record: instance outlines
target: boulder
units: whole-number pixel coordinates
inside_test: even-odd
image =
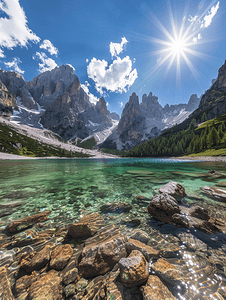
[[[200,188],[201,189],[203,194],[204,194],[210,198],[218,201],[226,202],[226,189],[219,188],[217,187],[213,187],[205,186]]]
[[[47,220],[49,215],[52,212],[48,211],[44,211],[42,212],[32,216],[25,217],[21,219],[14,221],[10,222],[6,228],[8,230],[13,233],[17,231],[17,227],[22,226],[29,225],[37,223],[46,221]]]
[[[73,296],[76,292],[75,286],[72,284],[67,285],[64,289],[64,292],[66,297]]]
[[[64,284],[67,285],[73,282],[75,282],[78,277],[78,270],[77,268],[73,268],[69,270],[64,274],[63,279]]]
[[[154,271],[155,275],[159,276],[162,280],[168,283],[173,286],[175,285],[182,286],[183,276],[181,272],[173,265],[164,260],[165,259],[159,258],[151,267],[152,271]]]
[[[184,187],[178,183],[174,181],[170,181],[170,182],[163,186],[159,188],[159,192],[162,193],[166,193],[172,196],[177,200],[180,201],[184,196],[185,198],[186,194]]]
[[[141,284],[147,280],[148,276],[149,276],[148,263],[145,258],[141,252],[137,250],[133,250],[127,258],[121,258],[119,262],[120,270],[120,276],[121,280],[125,286],[129,287],[133,287]]]
[[[22,259],[20,264],[21,268],[25,269],[27,272],[31,272],[35,270],[39,270],[45,266],[49,261],[52,248],[51,245],[46,245],[42,250],[37,253],[33,252],[28,254]]]
[[[67,245],[59,245],[53,250],[51,254],[50,267],[53,269],[58,270],[62,270],[66,265],[71,257],[73,253],[73,250],[69,244],[65,244]]]
[[[130,238],[126,244],[126,249],[129,254],[134,250],[138,250],[139,251],[143,254],[147,261],[151,260],[149,259],[158,258],[159,256],[159,250],[156,250],[149,246],[137,240]]]
[[[159,195],[155,195],[151,201],[148,206],[148,213],[155,218],[159,220],[167,223],[171,221],[171,219],[172,215],[176,213],[180,213],[180,208],[175,198],[166,193],[163,193]]]
[[[0,299],[7,300],[13,300],[15,299],[12,293],[9,279],[7,274],[7,270],[6,267],[1,267],[0,270]]]
[[[40,276],[39,273],[33,271],[31,275],[25,275],[20,278],[16,281],[15,289],[17,296],[25,292],[31,285],[32,284],[36,281],[37,281]]]
[[[135,229],[137,230],[133,230],[132,235],[129,237],[132,239],[137,240],[145,244],[147,244],[150,239],[149,235],[146,232],[139,229]]]
[[[197,229],[205,233],[210,234],[215,234],[219,232],[222,232],[222,230],[218,227],[214,225],[214,224],[208,221],[202,221],[202,222],[192,225]]]
[[[140,289],[142,293],[143,297],[143,300],[177,300],[163,283],[159,277],[154,275],[150,275],[148,278],[148,280],[145,286],[142,286]]]
[[[27,299],[30,300],[39,300],[46,299],[57,300],[64,299],[63,295],[62,278],[58,276],[58,272],[54,270],[50,270],[49,272],[40,278],[30,286]]]
[[[114,231],[106,234],[105,236],[100,234],[100,239],[97,237],[89,242],[88,245],[86,244],[82,251],[81,260],[78,267],[79,271],[79,275],[85,278],[91,278],[100,275],[104,274],[110,269],[122,258],[126,257],[127,255],[125,244],[127,240],[126,236],[119,231]]]
[[[82,238],[87,238],[93,236],[102,225],[103,221],[103,218],[97,213],[93,213],[91,214],[86,216],[82,218],[76,223],[70,225],[68,231],[68,235],[75,239]]]
[[[187,216],[183,214],[182,214],[177,213],[173,214],[171,219],[172,221],[175,226],[189,228],[190,226],[188,216]]]
[[[125,299],[124,296],[123,289],[123,285],[122,283],[117,281],[112,281],[114,282],[109,282],[106,286],[106,294],[107,300],[114,299],[121,300]]]

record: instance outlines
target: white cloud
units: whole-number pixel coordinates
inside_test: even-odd
[[[74,70],[72,71],[75,71],[75,68],[70,64],[65,64],[69,66]]]
[[[202,39],[202,35],[199,33],[197,37],[199,40]]]
[[[20,5],[18,0],[1,0],[4,1],[0,3],[0,11],[3,11],[9,18],[0,18],[0,48],[5,47],[11,49],[17,46],[27,46],[29,41],[37,43],[41,40],[37,35],[30,30],[27,24],[27,19],[25,13],[23,9]]]
[[[0,58],[4,58],[5,57],[4,53],[0,48]]]
[[[89,78],[95,81],[95,86],[97,90],[101,94],[103,94],[103,90],[104,88],[112,92],[126,92],[128,88],[132,85],[138,76],[136,69],[132,70],[132,62],[128,55],[122,59],[118,57],[113,61],[111,65],[108,66],[108,62],[104,60],[100,60],[93,58],[87,67],[87,71]]]
[[[106,104],[107,108],[109,105],[109,103],[107,101]]]
[[[89,59],[86,59],[86,63],[90,62],[89,61]]]
[[[197,43],[198,39],[197,37],[194,37],[192,40],[194,44]]]
[[[39,63],[39,72],[42,72],[49,71],[53,69],[58,66],[54,60],[48,57],[45,53],[41,52],[40,54],[40,52],[36,52],[36,54],[31,58],[35,59],[39,59],[43,62]]]
[[[203,28],[203,27],[207,28],[212,22],[213,17],[215,16],[219,8],[219,6],[220,2],[219,2],[214,6],[212,6],[210,10],[206,15],[204,18],[205,19],[201,22],[201,26],[199,27]]]
[[[125,46],[128,42],[124,36],[122,39],[122,42],[120,43],[112,43],[111,41],[110,46],[110,52],[112,57],[119,55],[124,49],[124,44]]]
[[[89,92],[89,88],[87,88],[91,85],[87,82],[89,81],[85,81],[85,84],[81,84],[82,89],[86,92],[89,97],[89,101],[94,104],[96,104],[99,100],[98,98],[91,93]]]
[[[51,55],[53,55],[57,56],[58,53],[58,49],[51,43],[52,42],[48,40],[44,40],[42,44],[38,47],[41,49],[44,49],[48,51]]]
[[[198,18],[198,16],[194,16],[193,18],[190,14],[188,21],[192,23],[196,22]]]
[[[123,102],[119,102],[121,108],[122,106],[123,108]]]
[[[12,58],[14,59],[10,62],[4,62],[5,66],[8,68],[10,68],[19,73],[24,74],[24,71],[20,69],[21,68],[17,65],[20,63],[21,63],[21,62],[20,58],[16,57],[17,58]]]

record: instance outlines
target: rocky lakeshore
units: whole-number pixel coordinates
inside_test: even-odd
[[[137,195],[137,202],[149,202],[148,207],[142,212],[147,222],[145,226],[140,226],[143,221],[138,215],[129,215],[132,206],[127,203],[117,202],[102,205],[100,211],[82,216],[79,220],[65,219],[63,223],[58,217],[51,217],[51,211],[44,210],[18,220],[12,220],[6,223],[1,220],[0,237],[0,299],[5,300],[16,299],[20,300],[69,299],[118,299],[146,299],[225,299],[226,295],[226,232],[225,221],[214,216],[211,206],[206,207],[200,200],[200,205],[185,205],[186,200],[191,196],[186,194],[185,188],[174,180],[160,187],[152,199],[146,199],[142,196]],[[218,201],[226,202],[226,191],[223,182],[217,187],[203,187],[203,193]],[[10,214],[10,210],[16,207],[16,203],[0,204],[2,216]],[[212,170],[205,176],[213,176],[224,179],[224,175]]]

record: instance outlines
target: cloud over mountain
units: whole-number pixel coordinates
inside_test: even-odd
[[[17,58],[12,58],[14,59],[10,62],[4,62],[5,66],[8,68],[12,69],[17,72],[23,74],[24,74],[24,71],[20,69],[21,68],[17,65],[20,63],[21,63],[21,62],[20,58],[16,57]]]
[[[31,58],[36,59],[38,59],[42,61],[39,64],[39,72],[43,72],[52,70],[53,69],[58,66],[54,60],[50,58],[43,52],[39,53],[41,52],[36,52],[36,54]]]
[[[6,48],[11,49],[17,46],[21,46],[23,47],[27,45],[29,41],[37,43],[41,39],[34,33],[29,28],[27,24],[27,19],[25,13],[23,9],[20,5],[18,0],[4,0],[0,4],[0,10],[8,16],[0,18],[0,48]],[[3,53],[1,49],[0,55],[3,57]]]
[[[58,49],[52,44],[50,40],[45,39],[39,47],[40,49],[44,49],[48,51],[51,55],[53,55],[57,56],[58,52]]]

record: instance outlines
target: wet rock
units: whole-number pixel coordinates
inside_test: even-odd
[[[100,209],[102,213],[120,213],[118,214],[125,212],[129,212],[132,208],[133,207],[129,204],[124,202],[120,203],[108,203],[102,206],[101,207]]]
[[[189,228],[190,224],[189,225],[189,221],[187,217],[187,216],[182,214],[176,213],[177,214],[173,214],[172,218],[171,218],[173,223],[175,223],[173,224],[179,227],[182,227]]]
[[[68,235],[75,239],[81,238],[85,238],[93,236],[102,225],[103,221],[103,218],[97,213],[93,213],[82,218],[76,223],[72,224],[69,226]]]
[[[145,244],[147,244],[150,238],[146,232],[138,229],[136,231],[135,229],[130,237],[132,239],[137,240]]]
[[[18,296],[23,293],[26,292],[27,288],[29,288],[39,277],[40,276],[39,273],[35,272],[32,272],[32,274],[28,276],[29,275],[25,275],[20,278],[16,281],[15,289],[17,296]]]
[[[79,269],[79,273],[82,277],[87,278],[91,278],[100,275],[104,274],[118,262],[122,258],[127,256],[125,245],[127,239],[125,235],[121,234],[121,232],[110,229],[109,231],[104,231],[100,238],[96,237],[87,242],[83,249],[81,257],[81,261],[78,268]]]
[[[106,286],[106,294],[107,300],[115,299],[116,300],[122,300],[124,299],[123,290],[123,284],[120,282],[117,281],[113,282],[109,282]]]
[[[97,293],[101,287],[103,282],[104,278],[103,276],[99,276],[95,278],[86,286],[85,291],[85,296],[83,296],[83,300],[89,300],[96,299],[94,298]]]
[[[164,260],[165,259],[159,258],[151,267],[153,272],[154,270],[155,274],[155,275],[159,276],[162,280],[167,282],[172,286],[176,284],[178,285],[182,285],[182,275],[180,271],[173,265]]]
[[[64,299],[63,296],[62,278],[58,276],[58,272],[54,270],[50,270],[50,271],[35,282],[30,286],[28,294],[28,300],[40,300],[44,299],[59,300]]]
[[[195,206],[191,208],[190,211],[190,215],[197,218],[205,220],[209,220],[210,218],[208,214],[208,211],[205,209],[199,206]]]
[[[130,253],[134,250],[138,250],[139,251],[143,254],[147,261],[148,261],[153,258],[158,258],[159,256],[159,250],[156,250],[149,246],[137,240],[130,238],[126,244],[126,249],[128,253]]]
[[[205,187],[201,187],[202,193],[214,200],[226,202],[226,190],[221,188],[215,187],[203,186]]]
[[[67,285],[73,282],[75,282],[75,281],[78,277],[78,269],[76,268],[74,268],[70,270],[65,273],[63,279],[64,284]]]
[[[163,193],[159,195],[155,195],[151,201],[148,206],[148,213],[155,218],[163,222],[170,222],[171,220],[172,215],[176,213],[180,213],[180,208],[175,198],[166,193]]]
[[[217,178],[226,178],[226,175],[218,172],[214,170],[211,170],[205,174],[208,176],[209,176]]]
[[[170,182],[163,186],[159,188],[159,192],[162,193],[166,193],[172,196],[177,200],[180,201],[184,196],[185,198],[186,194],[184,187],[178,183],[174,181],[170,181]]]
[[[218,227],[216,226],[212,223],[208,221],[204,221],[193,225],[195,228],[205,233],[210,234],[214,234],[218,232],[222,232],[222,230]]]
[[[207,250],[207,245],[199,239],[192,234],[187,232],[179,232],[177,235],[180,239],[185,246],[193,251],[199,251],[206,252]]]
[[[47,245],[39,252],[38,253],[34,252],[28,254],[22,259],[20,264],[21,268],[25,269],[27,272],[31,272],[35,270],[38,270],[42,268],[48,263],[50,259],[50,255],[52,247],[52,245]]]
[[[130,227],[135,227],[140,225],[141,223],[140,219],[136,218],[130,218],[132,219],[127,218],[129,219],[123,219],[122,218],[121,223]]]
[[[8,278],[7,271],[6,267],[1,267],[0,270],[0,299],[7,300],[11,300],[15,299],[12,293],[10,283]]]
[[[221,187],[226,187],[226,181],[221,181],[223,182],[219,182],[215,185]]]
[[[133,287],[141,284],[146,281],[149,275],[148,264],[148,263],[145,258],[141,252],[137,250],[133,250],[127,258],[124,258],[120,259],[119,263],[120,269],[120,276],[121,280],[125,286],[129,287]]]
[[[18,227],[20,226],[25,227],[26,224],[27,226],[33,224],[46,221],[47,220],[49,215],[52,212],[48,211],[44,211],[44,212],[39,213],[35,215],[26,217],[19,220],[14,221],[10,222],[6,228],[8,230],[13,233],[14,232],[16,232]]]
[[[76,284],[75,286],[76,290],[78,293],[83,292],[84,292],[85,289],[88,284],[88,280],[87,280],[83,278],[81,278]]]
[[[142,286],[140,289],[142,293],[143,297],[143,300],[176,300],[176,299],[164,284],[158,276],[150,275],[148,278],[148,280],[145,286]]]
[[[64,292],[66,297],[73,296],[76,292],[75,285],[71,284],[67,285],[64,289]]]
[[[69,244],[65,244],[67,245],[59,245],[52,251],[51,256],[50,264],[50,268],[57,270],[61,270],[64,268],[71,257],[73,253],[73,250]]]

